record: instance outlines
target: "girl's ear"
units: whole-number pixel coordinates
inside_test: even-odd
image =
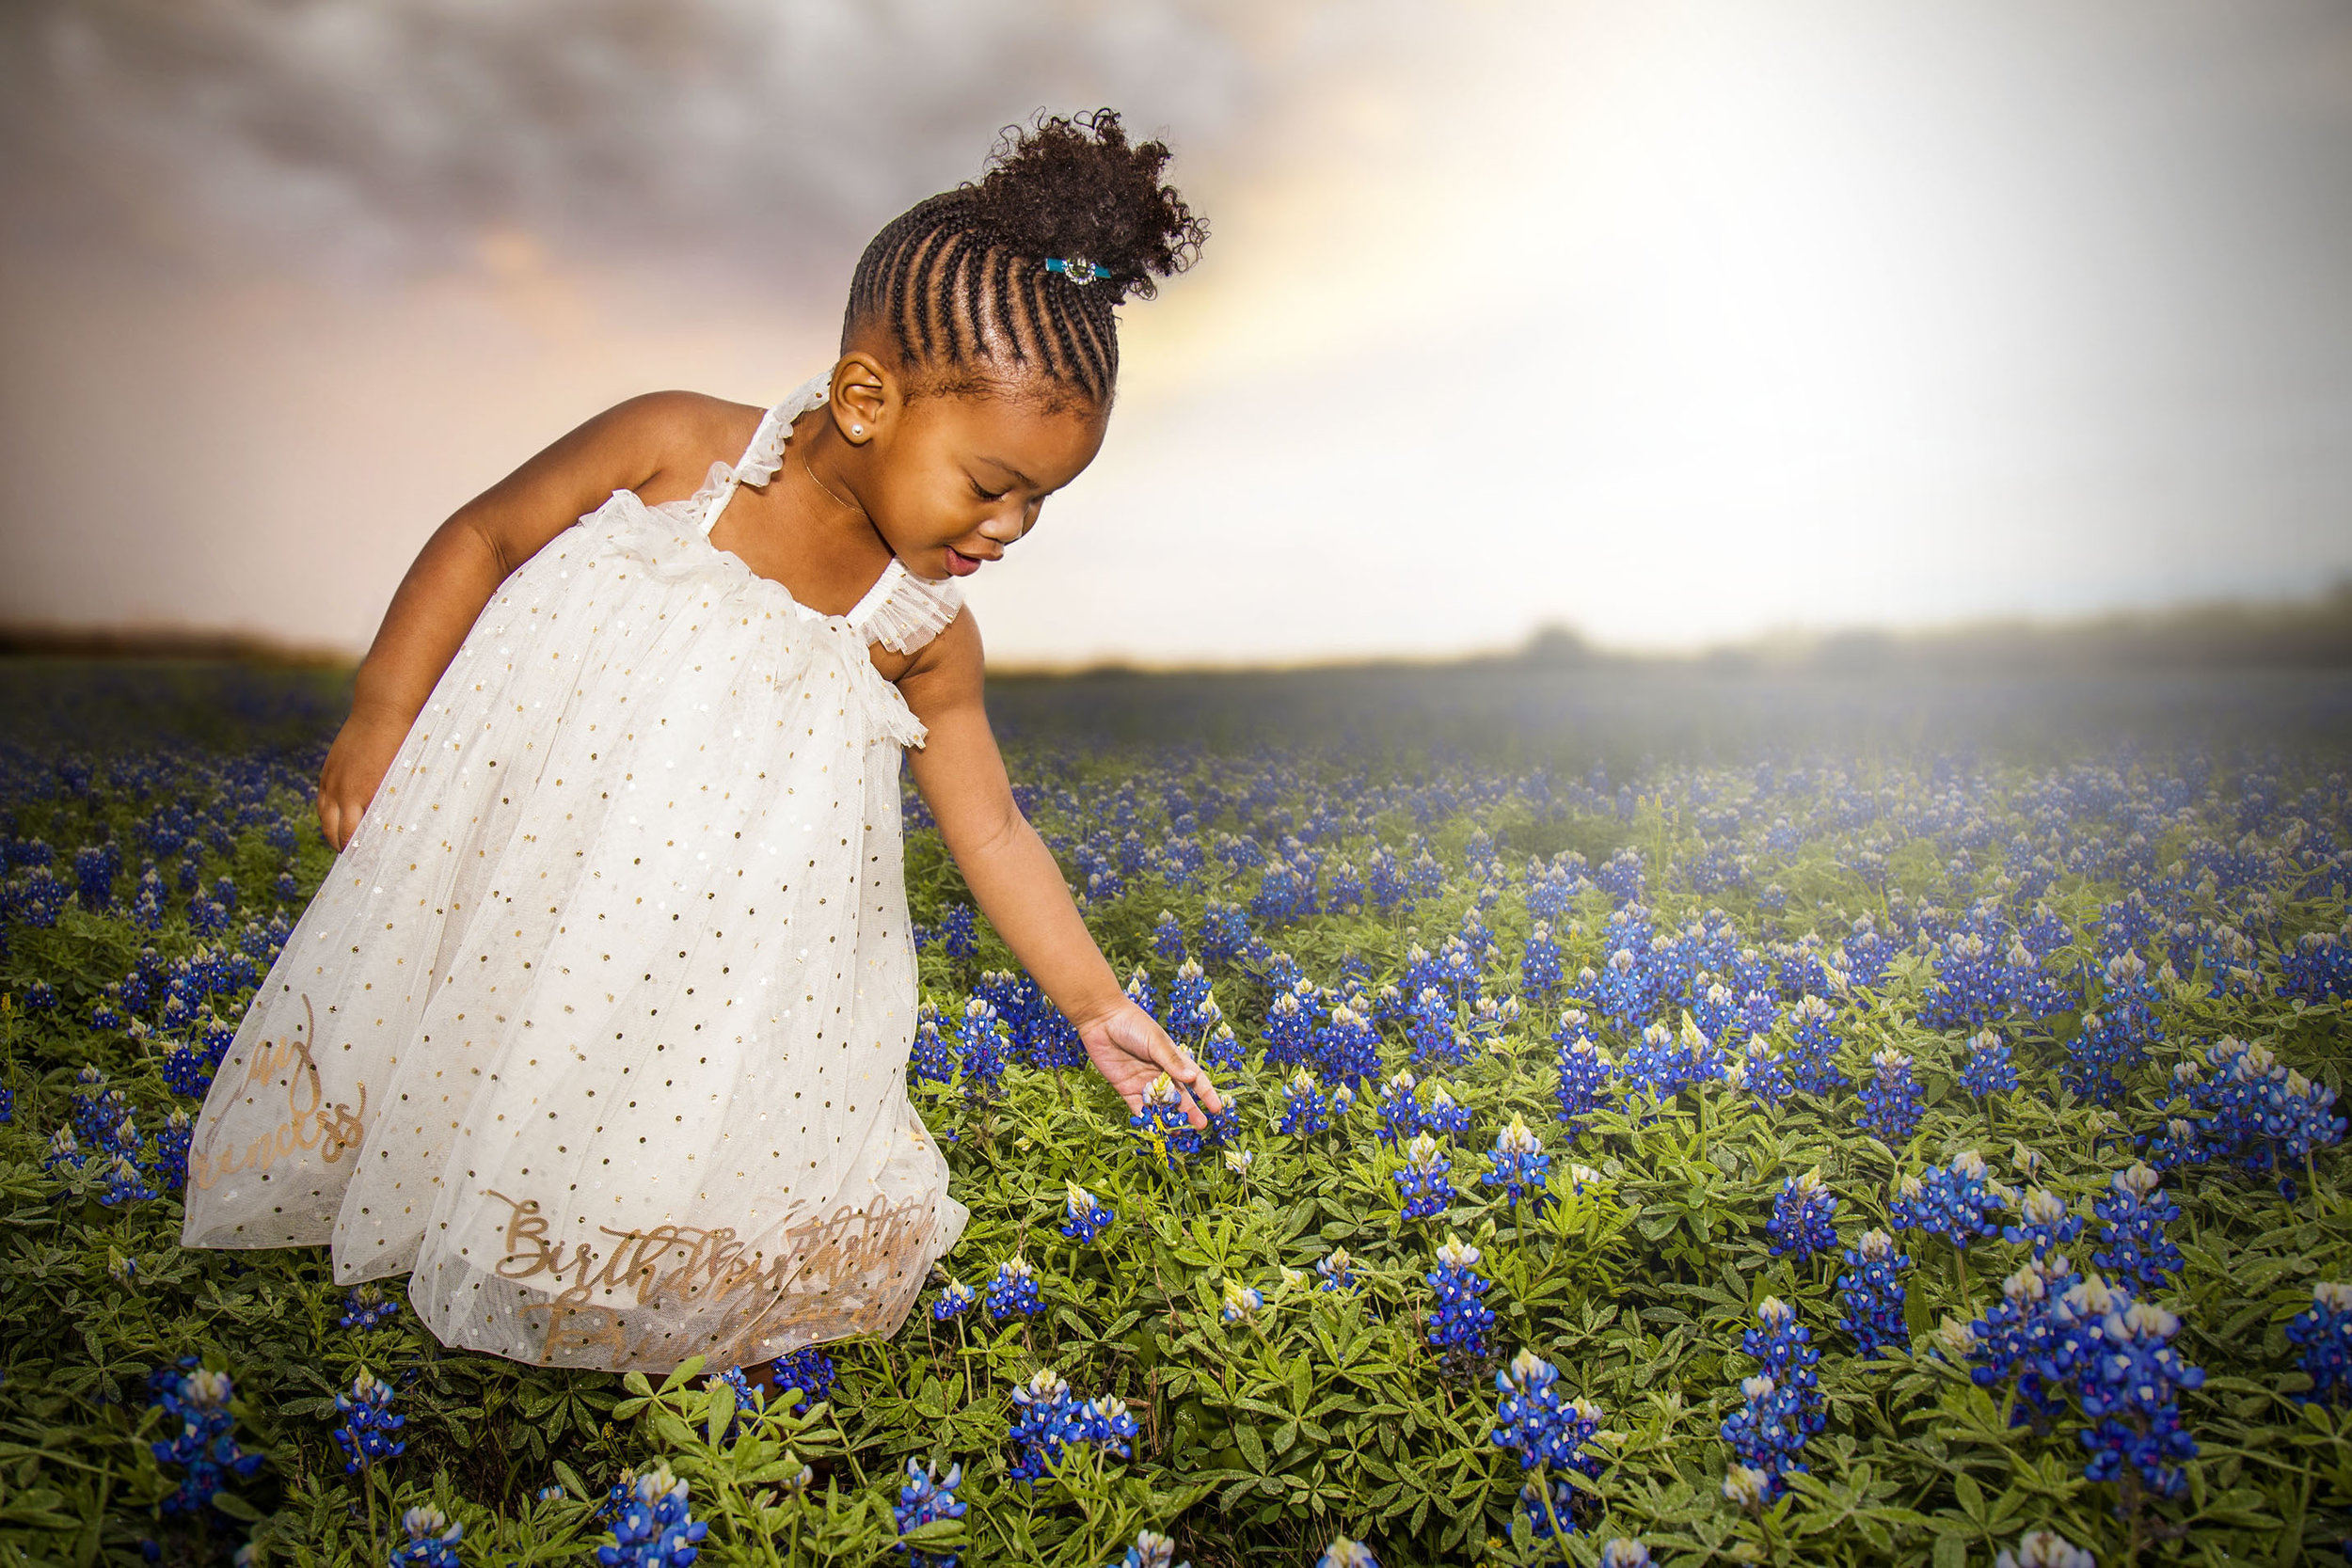
[[[884,420],[899,402],[890,374],[875,357],[863,352],[852,352],[840,357],[834,372],[831,408],[837,434],[853,445],[864,445],[879,433]]]

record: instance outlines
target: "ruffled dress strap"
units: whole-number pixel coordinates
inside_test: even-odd
[[[713,463],[703,489],[707,498],[697,522],[701,532],[707,537],[738,484],[765,485],[780,466],[792,422],[802,413],[825,402],[830,394],[831,366],[790,393],[785,400],[767,410],[743,454],[734,465]]]
[[[895,556],[869,590],[845,618],[864,642],[878,643],[895,653],[910,655],[930,641],[954,619],[963,603],[961,586],[951,581],[930,582],[912,575]]]

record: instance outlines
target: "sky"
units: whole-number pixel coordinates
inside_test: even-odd
[[[1175,150],[1168,175],[1211,229],[1198,265],[1122,309],[1120,399],[1101,456],[969,596],[997,663],[1234,663],[1500,650],[1552,625],[1622,649],[1675,650],[1777,633],[2309,595],[2352,574],[2352,8],[2336,0],[17,0],[0,11],[0,623],[230,630],[358,654],[412,556],[441,519],[561,432],[634,392],[678,386],[767,404],[832,361],[849,274],[870,234],[920,198],[977,176],[1001,126],[1105,103]]]

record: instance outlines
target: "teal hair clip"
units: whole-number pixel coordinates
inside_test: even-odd
[[[1080,258],[1049,258],[1043,262],[1048,271],[1060,274],[1073,283],[1083,285],[1098,279],[1107,279],[1112,276],[1110,268]]]

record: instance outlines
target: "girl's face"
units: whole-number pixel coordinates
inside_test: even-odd
[[[836,382],[838,392],[850,392],[851,412],[835,425],[846,434],[855,422],[866,425],[864,441],[851,435],[855,494],[886,544],[913,575],[933,580],[969,576],[1034,527],[1045,498],[1076,477],[1095,456],[1106,431],[1107,410],[1087,407],[1049,413],[1037,403],[1006,396],[942,394],[906,403],[892,390],[867,403]]]

